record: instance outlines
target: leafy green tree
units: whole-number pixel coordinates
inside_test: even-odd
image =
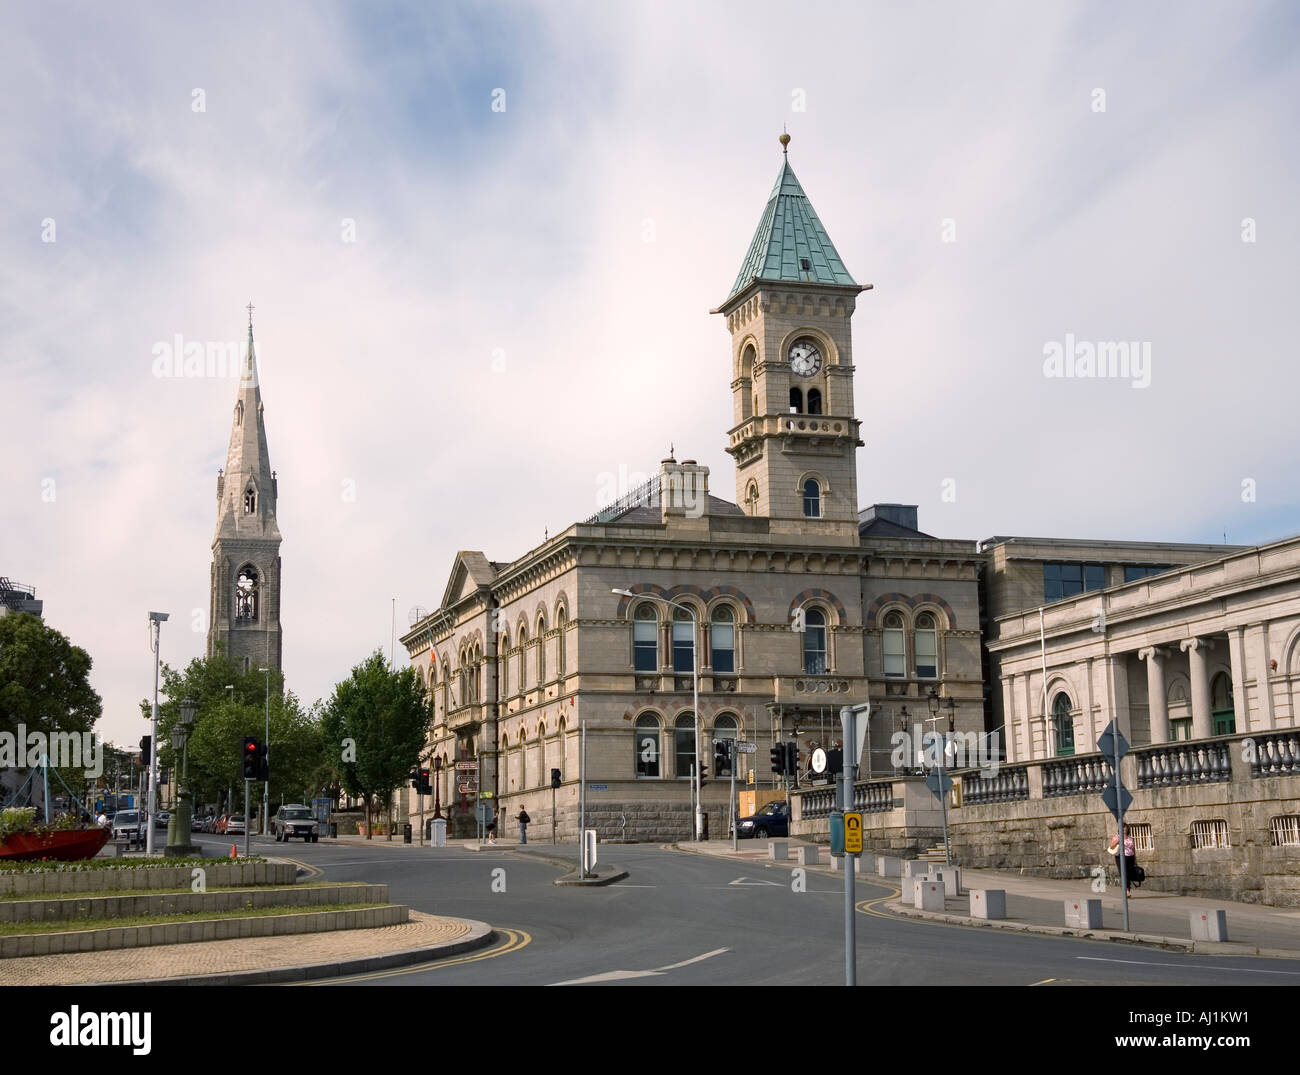
[[[102,700],[88,682],[92,661],[87,652],[39,618],[26,612],[0,616],[0,730],[15,733],[19,724],[25,725],[27,732],[89,732],[102,713]]]
[[[372,815],[376,804],[389,804],[393,791],[402,785],[418,762],[432,719],[431,709],[412,667],[396,670],[389,668],[379,649],[353,669],[349,677],[338,684],[322,712],[322,732],[327,751],[340,760],[335,763],[343,789],[365,802],[368,839],[373,832]]]

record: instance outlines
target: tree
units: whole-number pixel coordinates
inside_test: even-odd
[[[88,683],[92,662],[87,652],[37,617],[26,612],[0,616],[0,730],[16,734],[18,724],[25,725],[27,732],[89,732],[102,713],[102,700]]]
[[[411,769],[417,766],[433,715],[413,668],[408,667],[399,671],[390,669],[378,649],[369,658],[353,668],[350,677],[336,685],[333,695],[323,708],[321,725],[326,751],[339,758],[336,766],[343,789],[365,802],[368,839],[374,829],[371,823],[375,803],[388,803],[394,790],[404,784]]]

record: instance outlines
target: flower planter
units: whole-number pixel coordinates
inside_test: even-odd
[[[105,828],[96,827],[87,829],[55,831],[42,835],[31,833],[12,833],[0,846],[0,860],[6,859],[15,860],[50,859],[61,861],[75,861],[94,857],[108,840],[109,832]]]

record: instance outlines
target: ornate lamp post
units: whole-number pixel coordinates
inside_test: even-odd
[[[182,857],[200,854],[200,849],[191,843],[192,793],[188,784],[187,753],[188,739],[194,725],[196,704],[192,699],[186,698],[180,704],[180,717],[172,729],[171,740],[173,748],[182,750],[183,760],[180,788],[175,808],[169,821],[167,843],[164,854],[168,857]]]

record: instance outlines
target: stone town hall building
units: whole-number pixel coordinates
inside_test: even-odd
[[[702,796],[714,836],[724,831],[729,786],[713,769],[713,739],[738,738],[757,745],[743,762],[763,787],[772,787],[768,751],[775,739],[798,739],[804,769],[809,747],[836,743],[839,706],[870,701],[869,770],[892,773],[890,736],[929,717],[933,690],[943,719],[962,732],[997,733],[1001,748],[1022,752],[1072,749],[1076,717],[1080,743],[1093,729],[1091,688],[1075,688],[1050,733],[1040,703],[1038,723],[1003,708],[1032,699],[1030,657],[1007,651],[1018,663],[1008,687],[987,642],[992,618],[1233,552],[1216,546],[996,538],[982,544],[922,533],[915,507],[881,503],[860,510],[855,452],[863,444],[855,408],[852,315],[869,287],[850,275],[785,156],[736,280],[717,310],[730,338],[714,369],[733,397],[733,425],[722,434],[735,463],[734,499],[725,499],[706,467],[669,457],[648,485],[511,561],[492,560],[480,550],[457,553],[439,608],[413,625],[402,641],[434,701],[435,719],[427,756],[442,762],[440,795],[463,831],[476,793],[490,792],[504,818],[525,810],[549,837],[552,769],[559,769],[558,813],[561,834],[576,832],[580,719],[587,726],[587,819],[605,838],[665,839],[691,832],[691,767],[696,761],[693,662],[698,661],[700,756],[709,773]],[[462,792],[477,767],[483,784]],[[1020,738],[1003,734],[1010,721]]]

